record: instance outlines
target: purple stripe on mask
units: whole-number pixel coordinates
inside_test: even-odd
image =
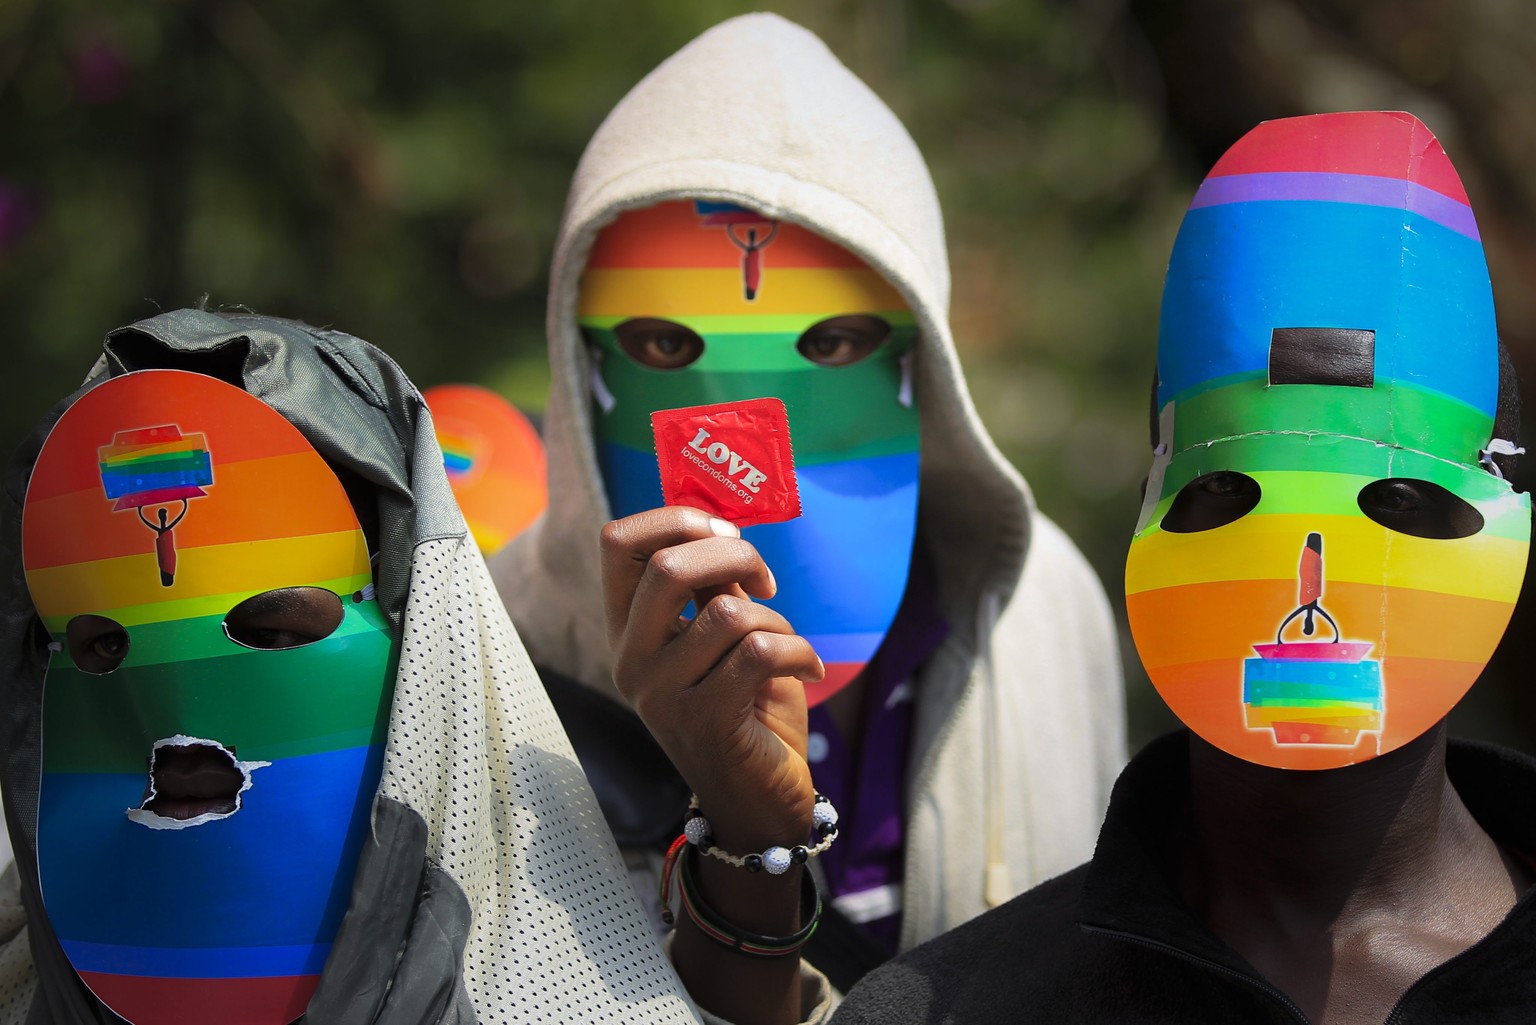
[[[1190,204],[1190,209],[1238,203],[1265,201],[1320,201],[1395,208],[1412,212],[1465,236],[1480,241],[1480,235],[1470,207],[1437,191],[1407,180],[1387,177],[1319,172],[1268,172],[1207,178]]]

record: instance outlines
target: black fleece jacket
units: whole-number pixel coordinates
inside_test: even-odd
[[[1307,1022],[1300,1010],[1194,916],[1176,892],[1169,873],[1167,830],[1182,819],[1188,793],[1188,733],[1180,732],[1155,740],[1133,759],[1117,781],[1093,860],[912,951],[865,978],[839,1009],[833,1025],[1022,1022],[1134,1025],[1157,1023],[1225,1023],[1293,1025]],[[1536,895],[1529,890],[1499,926],[1482,941],[1426,974],[1407,991],[1386,1021],[1391,1025],[1536,1023]],[[1536,853],[1536,759],[1487,745],[1451,741],[1447,773],[1470,812],[1496,841],[1523,853]]]

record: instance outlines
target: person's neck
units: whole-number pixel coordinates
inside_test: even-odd
[[[1421,876],[1424,858],[1474,824],[1444,775],[1445,736],[1443,723],[1406,746],[1359,764],[1333,770],[1311,771],[1277,769],[1238,760],[1196,737],[1191,737],[1190,766],[1192,833],[1185,867],[1200,869],[1195,885],[1209,898],[1221,889],[1279,899],[1295,914],[1333,916],[1352,898],[1380,889],[1397,899],[1405,896],[1399,875]]]
[[[1192,736],[1190,755],[1190,828],[1178,851],[1178,885],[1186,901],[1211,929],[1299,1003],[1315,1021],[1341,1020],[1328,1005],[1330,988],[1368,972],[1379,978],[1379,997],[1387,1005],[1422,973],[1485,935],[1503,918],[1529,879],[1523,867],[1502,853],[1461,802],[1445,773],[1446,734],[1443,721],[1423,736],[1389,753],[1343,769],[1313,771],[1273,769],[1239,760]],[[1372,963],[1396,943],[1386,965]]]

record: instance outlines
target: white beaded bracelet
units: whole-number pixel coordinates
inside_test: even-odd
[[[684,837],[704,854],[751,872],[766,871],[772,875],[780,875],[796,864],[802,864],[830,848],[838,833],[838,813],[828,799],[817,791],[813,808],[813,831],[815,843],[811,845],[802,844],[791,847],[773,846],[761,853],[753,853],[741,856],[731,854],[714,845],[709,822],[703,815],[696,795],[690,798],[688,813],[684,826]]]

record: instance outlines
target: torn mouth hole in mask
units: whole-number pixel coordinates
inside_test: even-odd
[[[148,762],[148,776],[144,799],[139,807],[126,811],[130,820],[153,829],[184,829],[229,817],[240,810],[242,797],[252,786],[254,770],[271,765],[266,761],[239,761],[234,750],[212,740],[177,735],[156,742]]]

